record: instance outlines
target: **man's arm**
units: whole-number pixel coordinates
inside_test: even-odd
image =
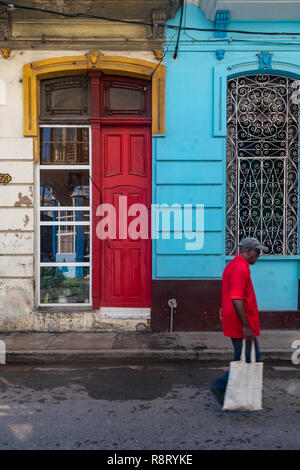
[[[246,313],[244,307],[243,299],[232,299],[233,304],[236,312],[242,324],[243,333],[246,340],[253,341],[254,337],[254,334],[252,330],[249,325]]]

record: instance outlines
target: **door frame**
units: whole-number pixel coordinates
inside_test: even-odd
[[[36,165],[39,161],[39,114],[40,92],[40,80],[50,78],[73,75],[81,75],[88,72],[100,72],[110,75],[132,77],[145,79],[151,82],[152,88],[152,135],[159,136],[164,136],[165,132],[165,66],[158,60],[154,62],[132,58],[130,57],[106,56],[98,51],[90,51],[83,55],[79,56],[56,57],[29,63],[23,66],[23,131],[24,137],[30,137],[33,141],[33,158]],[[92,145],[100,145],[96,138],[92,139]],[[98,125],[94,121],[94,128]],[[93,127],[91,124],[91,134]],[[96,222],[92,219],[92,224]]]
[[[39,121],[39,108],[40,80],[42,79],[79,74],[91,71],[101,72],[110,75],[114,75],[139,78],[151,81],[152,87],[152,135],[159,135],[163,136],[165,133],[165,66],[158,61],[154,62],[126,57],[106,56],[98,51],[89,51],[85,55],[77,56],[53,58],[35,62],[29,63],[23,66],[23,98],[24,130],[23,128],[24,137],[33,137],[33,144],[34,162],[37,163],[39,158],[39,141],[38,137]]]

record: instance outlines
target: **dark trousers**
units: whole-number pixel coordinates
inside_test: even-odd
[[[243,338],[230,338],[233,344],[234,350],[234,361],[239,361],[241,357]],[[228,371],[224,376],[212,382],[211,386],[221,391],[225,392],[229,375]],[[246,362],[251,363],[251,345],[252,345],[251,341],[246,341]],[[254,338],[255,349],[256,355],[256,363],[261,361],[259,346],[258,342],[256,338]]]

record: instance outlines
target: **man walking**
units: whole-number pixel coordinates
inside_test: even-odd
[[[260,255],[261,250],[265,251],[269,249],[260,243],[255,237],[246,237],[239,243],[240,253],[225,267],[222,280],[222,322],[224,335],[230,337],[234,348],[234,361],[239,361],[241,354],[243,338],[246,338],[246,361],[250,363],[251,344],[254,339],[256,354],[256,362],[260,361],[260,354],[258,342],[256,337],[260,335],[260,321],[256,298],[250,275],[249,264],[254,265]],[[227,372],[223,377],[214,381],[211,385],[211,389],[214,394],[220,403],[223,404],[229,373]]]

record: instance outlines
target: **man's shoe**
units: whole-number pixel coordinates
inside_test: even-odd
[[[221,406],[223,407],[224,399],[225,395],[225,391],[218,389],[212,386],[211,389],[212,392],[218,401]]]

